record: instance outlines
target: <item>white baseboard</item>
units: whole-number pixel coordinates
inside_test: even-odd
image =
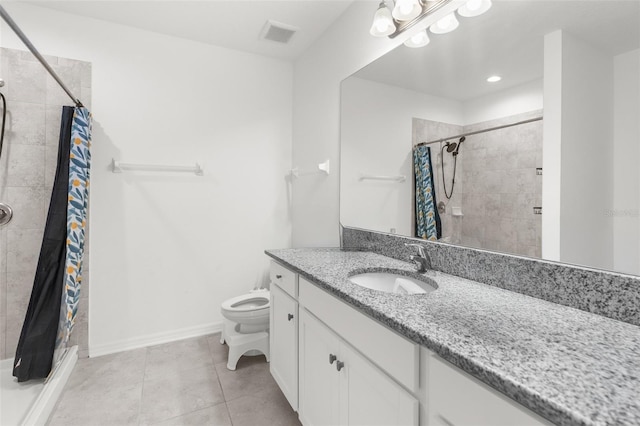
[[[26,426],[44,426],[52,412],[69,378],[78,359],[78,347],[74,346],[68,349],[62,360],[44,386],[25,418],[22,424]]]
[[[89,357],[94,357],[116,353],[171,342],[205,335],[220,332],[222,329],[222,322],[208,324],[152,334],[99,345],[89,345]]]

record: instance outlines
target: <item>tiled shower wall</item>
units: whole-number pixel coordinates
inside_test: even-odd
[[[541,257],[541,215],[534,214],[534,207],[541,207],[542,177],[535,170],[542,167],[542,120],[468,136],[461,146],[457,161],[456,182],[450,201],[444,196],[440,144],[431,144],[436,184],[437,200],[446,202],[446,213],[441,215],[445,240],[469,247],[480,248],[533,257]],[[414,135],[420,140],[433,140],[517,122],[541,116],[543,111],[531,112],[466,126],[458,126],[424,120],[414,119]],[[445,149],[443,154],[447,189],[450,193],[453,170],[453,157]],[[452,216],[453,207],[460,207],[463,217]]]
[[[7,98],[7,117],[3,152],[0,161],[0,201],[13,207],[14,217],[10,223],[0,228],[0,359],[13,358],[30,297],[43,235],[56,167],[62,106],[71,104],[70,99],[29,52],[0,48],[0,76],[6,84],[0,90]],[[73,93],[81,99],[84,105],[90,108],[91,84],[91,63],[48,56],[47,60]],[[87,240],[80,305],[70,344],[79,346],[79,356],[87,356],[88,331],[89,249]]]

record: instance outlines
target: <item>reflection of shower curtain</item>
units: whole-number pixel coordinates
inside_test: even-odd
[[[424,145],[419,145],[414,147],[413,153],[416,191],[416,236],[428,240],[436,240],[441,238],[441,221],[436,207],[437,205],[434,182],[430,148]]]
[[[28,380],[47,377],[52,367],[53,355],[57,345],[65,343],[72,326],[79,292],[80,276],[83,249],[89,162],[90,118],[89,112],[83,108],[63,107],[57,168],[46,225],[32,292],[16,352],[13,374],[21,382]],[[63,328],[62,340],[58,338],[60,317],[66,319]]]

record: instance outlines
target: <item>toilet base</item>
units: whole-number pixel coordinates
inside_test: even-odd
[[[225,341],[229,347],[227,367],[230,370],[235,371],[237,363],[241,356],[256,356],[261,354],[265,355],[267,362],[269,362],[270,356],[269,340],[268,325],[242,327],[243,333],[239,332],[240,328],[239,324],[225,318],[223,321],[223,328],[220,343],[224,345]]]
[[[268,331],[269,326],[268,322],[264,324],[248,325],[242,325],[230,320],[223,318],[223,325],[220,339],[220,343],[223,344],[227,341],[226,336],[229,336],[237,334],[250,334],[264,331]]]
[[[267,362],[269,362],[269,333],[265,331],[246,334],[240,334],[240,333],[224,336],[229,348],[227,367],[230,370],[235,371],[237,363],[241,356],[246,355],[253,356],[258,355],[261,353],[265,355]]]

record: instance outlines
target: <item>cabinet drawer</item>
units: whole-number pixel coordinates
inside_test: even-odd
[[[283,290],[295,299],[298,295],[298,289],[297,274],[289,270],[275,261],[271,261],[270,276],[271,282],[276,284]]]
[[[349,343],[406,388],[413,392],[417,392],[419,375],[418,374],[419,346],[341,301],[303,278],[300,278],[299,303],[305,307]]]
[[[460,426],[467,425],[474,426],[551,425],[549,422],[502,394],[436,356],[432,356],[429,361],[428,385],[429,417],[429,425]]]

